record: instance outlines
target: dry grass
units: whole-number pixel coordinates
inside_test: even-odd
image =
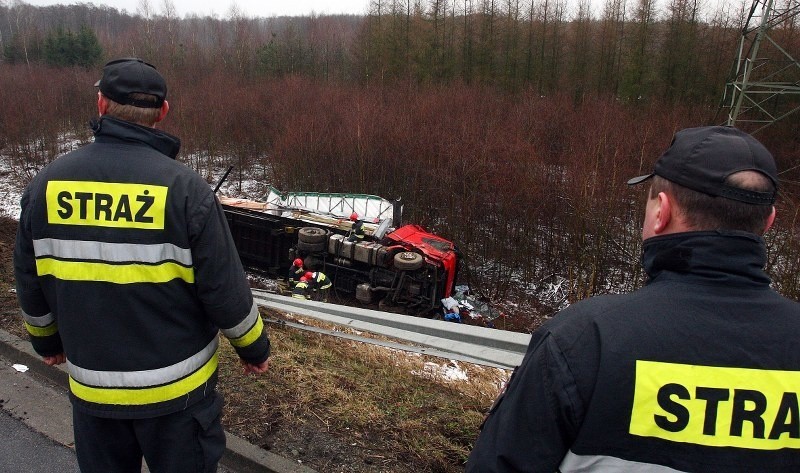
[[[436,368],[448,361],[280,326],[270,326],[270,336],[274,347],[269,373],[256,378],[243,375],[229,346],[223,343],[221,389],[229,401],[226,426],[256,444],[269,445],[272,434],[283,438],[284,431],[305,423],[324,429],[345,447],[358,447],[344,454],[351,457],[351,465],[372,456],[383,459],[388,471],[461,471],[485,412],[509,373],[502,370],[466,364],[457,365],[466,373],[466,380],[451,381],[437,374]],[[253,416],[265,422],[247,422]]]
[[[462,363],[457,366],[466,373],[467,380],[449,381],[436,373],[448,361],[272,324],[268,324],[273,350],[269,372],[260,376],[244,375],[228,342],[221,343],[220,388],[226,399],[224,423],[227,430],[273,452],[298,460],[320,472],[461,472],[485,412],[508,375],[506,371]],[[15,295],[11,259],[16,220],[0,218],[0,328],[25,338]],[[287,314],[270,313],[268,318],[290,318]],[[306,319],[306,324],[329,328],[333,327]]]

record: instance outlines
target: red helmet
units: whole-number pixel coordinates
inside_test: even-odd
[[[309,280],[311,278],[307,277],[309,276],[303,275],[300,279],[301,282],[305,282]]]
[[[299,258],[295,258],[293,262],[293,266],[300,267],[302,267],[303,263],[303,260]]]
[[[313,275],[312,272],[307,272],[302,276],[308,280],[313,279]]]
[[[355,221],[358,220],[358,214],[356,212],[352,212],[349,218],[351,221]]]

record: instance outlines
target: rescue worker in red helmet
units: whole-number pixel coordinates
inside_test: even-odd
[[[309,277],[303,275],[295,285],[292,291],[291,297],[303,300],[307,300],[311,298],[310,293]]]
[[[358,242],[363,241],[365,236],[363,227],[363,223],[356,212],[352,212],[349,218],[353,223],[352,227],[347,239],[350,242]]]
[[[332,286],[332,281],[323,273],[318,271],[316,272],[308,272],[304,275],[309,279],[312,290],[312,298],[317,301],[328,302],[328,295],[329,291]]]
[[[289,267],[287,277],[287,282],[289,285],[289,287],[294,287],[300,277],[306,272],[303,266],[303,260],[300,258],[295,258],[291,266]]]

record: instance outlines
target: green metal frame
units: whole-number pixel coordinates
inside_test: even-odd
[[[728,109],[726,125],[746,128],[750,133],[755,133],[800,110],[800,63],[771,36],[770,32],[776,25],[793,21],[800,12],[800,0],[782,0],[777,7],[775,0],[754,0],[739,43],[738,53],[719,109]]]

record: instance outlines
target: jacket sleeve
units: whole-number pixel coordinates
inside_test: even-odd
[[[17,296],[25,326],[34,349],[40,356],[53,356],[63,352],[62,342],[58,331],[57,320],[44,296],[38,275],[30,224],[30,206],[31,197],[30,186],[23,195],[21,202],[22,209],[18,226],[13,259]]]
[[[554,338],[547,331],[543,330],[534,334],[522,364],[516,368],[508,382],[505,391],[498,397],[485,420],[467,463],[466,471],[483,473],[520,471],[555,472],[575,438],[583,413],[583,405],[580,400],[574,379]]]
[[[240,358],[249,363],[258,364],[266,360],[270,352],[270,342],[257,306],[254,302],[245,273],[236,249],[221,206],[214,195],[209,189],[190,222],[190,236],[197,291],[206,312],[212,321],[230,341]]]

